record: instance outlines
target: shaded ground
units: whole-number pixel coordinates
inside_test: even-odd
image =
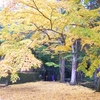
[[[0,100],[100,100],[100,93],[96,92],[93,90],[89,88],[77,85],[78,86],[70,86],[69,84],[56,82],[33,82],[29,83],[19,84],[10,85],[6,87],[0,87]]]

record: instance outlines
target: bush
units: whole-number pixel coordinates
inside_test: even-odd
[[[22,72],[24,73],[20,73],[18,74],[20,78],[17,82],[17,83],[21,83],[30,82],[39,81],[40,80],[39,77],[39,72]]]
[[[6,77],[1,77],[0,80],[0,84],[4,84],[4,86],[6,86],[10,83],[9,80],[10,79],[9,76],[8,77],[4,78]]]
[[[40,80],[39,76],[39,72],[20,72],[22,73],[18,73],[19,77],[20,77],[17,81],[16,83],[20,83],[31,82],[39,81]],[[3,77],[0,79],[0,84],[6,84],[4,85],[8,84],[12,84],[12,82],[10,80],[10,75],[9,77],[5,77],[7,78]],[[8,83],[7,84],[7,82],[8,82]]]

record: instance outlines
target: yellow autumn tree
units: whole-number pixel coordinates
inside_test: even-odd
[[[72,65],[72,70],[73,68],[71,82],[72,84],[76,84],[76,76],[77,60],[78,54],[77,56],[78,50],[78,41],[81,41],[82,50],[87,44],[90,46],[98,45],[98,47],[100,46],[99,41],[100,40],[98,32],[99,30],[100,25],[99,21],[95,21],[99,16],[98,10],[99,12],[100,8],[92,10],[88,10],[83,7],[79,2],[79,0],[64,1],[64,0],[18,0],[16,1],[14,0],[13,5],[14,6],[8,6],[8,8],[5,8],[1,13],[1,15],[5,15],[7,16],[3,17],[5,20],[5,24],[2,19],[2,23],[6,26],[5,27],[2,31],[1,36],[3,36],[4,35],[3,32],[8,33],[5,31],[9,30],[14,33],[14,32],[18,35],[12,34],[11,33],[11,37],[13,35],[17,36],[17,40],[21,35],[23,40],[23,38],[30,38],[32,42],[30,43],[29,47],[33,48],[37,46],[40,46],[45,44],[48,45],[49,49],[51,49],[57,52],[60,51],[61,53],[70,51],[71,52],[72,51],[73,58]],[[7,39],[8,38],[6,34],[5,33],[5,39]],[[9,5],[11,4],[9,3],[8,3]],[[63,79],[64,81],[64,76]],[[9,23],[9,27],[8,25]]]

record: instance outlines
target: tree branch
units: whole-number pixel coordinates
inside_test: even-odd
[[[85,28],[85,26],[77,24],[71,24],[69,25],[75,26],[79,26]]]
[[[40,27],[39,27],[35,24],[34,24],[38,30],[39,31],[40,31],[46,34],[47,35],[49,40],[51,40],[50,36],[48,34],[45,30],[46,29],[40,29]],[[41,25],[41,27],[42,27],[42,26]]]
[[[58,32],[52,29],[44,29],[50,31],[57,33],[61,35],[62,41],[61,39],[62,43],[66,44],[65,43],[65,39],[63,33]]]
[[[37,11],[44,17],[50,21],[50,18],[49,18],[42,13],[39,9],[34,0],[33,1],[33,2],[35,6]]]
[[[46,18],[47,20],[49,20],[50,23],[50,27],[52,29],[52,12],[53,12],[53,9],[52,10],[50,18],[49,18],[42,12],[39,9],[34,0],[32,0],[33,1],[34,6],[30,5],[24,2],[21,2],[27,6],[33,8],[38,11],[43,17]],[[35,6],[35,7],[34,7]]]

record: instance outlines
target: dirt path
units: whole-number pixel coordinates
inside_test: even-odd
[[[96,93],[94,90],[81,86],[77,85],[78,86],[71,86],[68,84],[56,82],[32,82],[30,83],[18,84],[7,86],[9,87],[0,87],[0,100],[100,100],[100,93]]]

